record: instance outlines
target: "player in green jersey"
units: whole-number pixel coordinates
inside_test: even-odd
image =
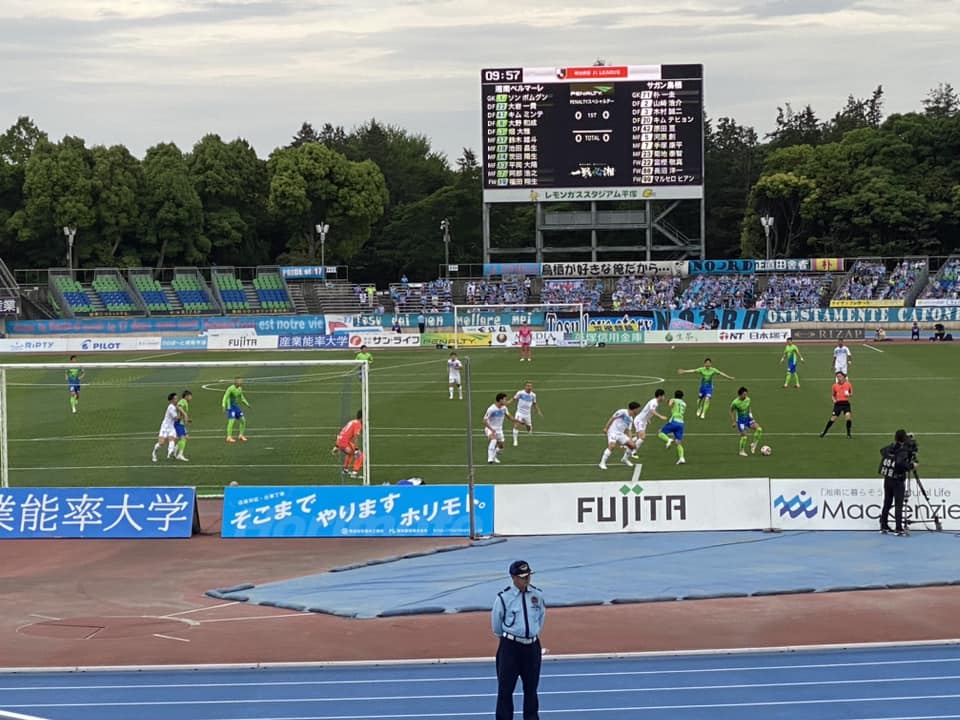
[[[691,369],[679,369],[677,374],[686,374],[695,373],[700,376],[700,385],[698,394],[697,417],[704,420],[711,402],[713,391],[713,383],[715,375],[719,375],[728,379],[735,379],[712,366],[712,359],[706,358],[702,367]]]
[[[677,464],[685,464],[684,448],[682,443],[685,425],[684,418],[687,403],[683,400],[684,394],[682,390],[676,390],[673,398],[669,400],[670,420],[661,428],[658,437],[665,442],[668,449],[671,444],[676,444],[678,456]]]
[[[245,436],[246,420],[241,405],[249,407],[249,403],[245,398],[242,387],[243,382],[242,378],[236,378],[233,384],[226,389],[222,401],[222,406],[227,415],[227,433],[226,442],[233,443],[238,439],[242,442],[248,441]],[[234,440],[233,433],[233,427],[239,420],[239,428],[238,437]]]
[[[77,413],[81,383],[84,373],[83,369],[78,367],[72,367],[67,370],[65,374],[70,396],[70,404],[72,413]],[[71,364],[77,363],[77,355],[71,355],[69,359]]]
[[[177,403],[178,418],[174,423],[177,439],[177,452],[175,456],[177,460],[187,462],[184,452],[189,434],[187,426],[192,422],[189,413],[189,405],[192,398],[192,394],[190,390],[184,390],[179,401]]]
[[[355,359],[358,361],[366,361],[368,373],[373,361],[373,355],[367,350],[367,346],[365,344],[360,346],[360,352],[356,353]],[[357,377],[362,380],[362,375],[363,369],[362,367],[358,369]]]
[[[780,362],[787,361],[787,373],[783,387],[787,388],[792,378],[797,389],[800,387],[797,369],[797,361],[805,362],[797,346],[793,341],[793,337],[788,337],[786,346]]]
[[[747,457],[746,447],[748,441],[747,432],[753,429],[753,439],[750,445],[750,452],[754,454],[759,446],[763,431],[753,417],[751,409],[751,400],[748,395],[747,387],[739,387],[737,397],[731,402],[730,413],[731,424],[736,428],[740,435],[739,444],[739,456]]]

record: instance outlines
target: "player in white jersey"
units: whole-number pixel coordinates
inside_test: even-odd
[[[459,399],[463,400],[463,392],[461,382],[461,372],[462,364],[458,357],[456,352],[451,352],[447,364],[448,369],[449,397],[450,400],[454,399],[454,389],[456,388],[459,392]]]
[[[646,436],[646,429],[649,422],[655,417],[665,421],[669,418],[657,412],[660,404],[665,396],[665,391],[662,389],[657,389],[653,398],[646,403],[634,419],[633,424],[635,433],[634,442],[636,448],[631,459],[639,459],[637,452],[644,441]]]
[[[503,393],[498,393],[494,404],[488,407],[483,419],[485,434],[489,441],[488,448],[488,464],[500,464],[499,455],[503,448],[504,441],[503,426],[504,419],[514,420],[513,416],[509,413],[506,407],[507,394]]]
[[[844,343],[842,339],[839,339],[833,352],[834,362],[834,374],[841,372],[848,376],[848,368],[852,355],[851,351]]]
[[[168,448],[167,459],[174,457],[176,446],[177,434],[175,426],[175,422],[180,418],[180,412],[177,405],[178,393],[170,393],[168,396],[168,403],[158,435],[158,439],[152,451],[152,461],[156,463],[158,460],[157,454],[164,441],[168,441]]]
[[[615,412],[606,423],[603,430],[607,437],[608,445],[603,454],[598,467],[603,470],[608,470],[606,463],[612,453],[618,445],[625,448],[621,462],[629,467],[634,466],[629,457],[635,448],[635,444],[628,434],[634,419],[641,409],[640,403],[634,401],[629,403],[628,407]]]
[[[519,432],[521,427],[525,427],[528,433],[532,431],[532,411],[535,409],[538,415],[542,416],[542,412],[537,402],[537,398],[531,382],[527,382],[522,390],[517,391],[507,404],[516,401],[517,407],[513,423],[513,444],[516,448],[518,444]]]

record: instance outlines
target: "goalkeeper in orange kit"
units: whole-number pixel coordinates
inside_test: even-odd
[[[348,422],[338,433],[334,446],[331,451],[331,455],[344,454],[343,473],[349,473],[350,477],[355,478],[359,475],[364,459],[363,452],[357,447],[362,433],[362,411],[357,411],[356,418]]]

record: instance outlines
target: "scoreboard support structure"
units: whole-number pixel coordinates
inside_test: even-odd
[[[662,257],[705,257],[705,222],[703,162],[703,65],[689,64],[483,69],[481,73],[483,120],[483,252],[485,264],[509,256],[518,261],[544,262],[562,255],[596,262],[616,254],[653,260]],[[536,229],[534,246],[519,247],[494,246],[497,203],[535,204]],[[616,242],[603,242],[602,235],[617,232]],[[551,237],[561,233],[565,236],[556,243]]]

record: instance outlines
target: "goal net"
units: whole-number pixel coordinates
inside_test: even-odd
[[[370,430],[368,365],[357,360],[303,360],[295,361],[180,362],[38,363],[0,365],[0,481],[4,487],[185,485],[196,487],[201,494],[218,494],[230,483],[257,485],[370,483]],[[365,454],[360,464],[354,455],[343,472],[347,455],[334,449],[338,432],[361,411],[362,429],[354,443]],[[179,430],[172,441],[158,442],[161,432],[168,438],[170,421],[178,412],[174,408],[187,392],[185,443]]]
[[[556,303],[552,304],[520,304],[486,305],[465,304],[453,306],[455,347],[477,345],[518,346],[517,332],[523,324],[529,325],[533,331],[532,342],[533,347],[556,346],[572,346],[583,347],[586,343],[584,328],[584,311],[582,303]]]

